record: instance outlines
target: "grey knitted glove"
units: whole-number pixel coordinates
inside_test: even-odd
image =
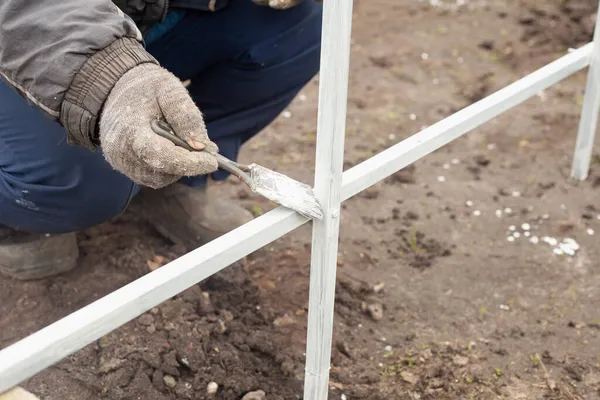
[[[251,0],[256,4],[262,6],[268,6],[274,9],[287,9],[295,6],[301,3],[304,0]],[[315,0],[321,4],[322,0]]]
[[[119,79],[106,100],[100,121],[100,140],[105,158],[111,165],[137,183],[157,189],[169,185],[184,176],[204,175],[214,172],[218,168],[215,156],[219,149],[208,137],[203,117],[180,80],[165,69],[155,64],[143,64],[134,68]],[[176,135],[201,152],[192,152],[177,146],[156,134],[151,127],[151,121],[160,118],[167,120]]]

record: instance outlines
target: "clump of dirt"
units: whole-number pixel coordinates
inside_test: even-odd
[[[400,243],[394,251],[393,248],[388,248],[388,254],[393,258],[401,258],[407,261],[409,265],[418,269],[423,269],[431,267],[435,259],[442,257],[447,257],[451,255],[451,250],[435,239],[426,237],[424,233],[414,229],[410,230],[401,228],[395,230],[395,235],[400,238]]]
[[[521,40],[531,47],[532,52],[543,53],[550,51],[563,51],[569,47],[576,47],[591,41],[593,34],[598,3],[593,0],[538,1],[526,0],[524,4],[524,9],[519,13],[518,20],[521,25],[525,27]]]
[[[385,183],[390,184],[412,184],[416,183],[415,173],[416,171],[416,165],[412,164],[393,174],[389,177],[384,180]]]

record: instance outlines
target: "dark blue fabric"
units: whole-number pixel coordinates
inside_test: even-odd
[[[168,13],[164,21],[153,26],[148,32],[144,34],[144,40],[147,45],[154,42],[164,35],[169,31],[175,27],[185,16],[186,12],[185,10],[176,10]]]
[[[241,145],[268,125],[289,103],[318,70],[320,47],[321,6],[311,1],[284,12],[256,6],[250,1],[235,0],[223,10],[215,13],[188,11],[182,20],[148,44],[148,50],[167,68],[183,80],[191,79],[190,93],[204,114],[210,138],[217,143],[222,154],[235,160]],[[101,150],[95,152],[67,145],[63,128],[30,106],[0,81],[0,224],[35,232],[54,233],[74,231],[98,224],[122,212],[140,188],[114,169],[104,160]],[[204,186],[206,176],[184,178],[183,182],[192,186]],[[225,179],[227,175],[218,170],[213,179]]]

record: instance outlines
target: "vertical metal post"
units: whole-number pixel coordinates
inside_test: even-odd
[[[304,400],[327,400],[333,327],[336,273],[340,216],[341,189],[347,104],[348,82],[353,0],[325,0],[324,3],[320,77],[315,193],[323,208],[324,216],[323,221],[314,221],[310,278],[309,303]]]
[[[600,5],[598,10],[593,40],[594,46],[590,61],[590,65],[588,73],[584,99],[579,126],[572,167],[571,175],[574,179],[585,180],[588,175],[590,163],[597,125],[600,108]]]

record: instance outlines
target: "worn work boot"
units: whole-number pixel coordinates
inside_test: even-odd
[[[55,235],[46,235],[29,233],[15,230],[0,225],[0,273],[21,280],[29,280],[45,278],[63,273],[73,269],[76,265],[79,254],[75,233]]]
[[[241,206],[225,199],[213,196],[204,188],[193,188],[177,183],[156,191],[148,188],[143,189],[139,196],[143,216],[156,228],[158,232],[176,244],[184,245],[188,250],[193,250],[246,223],[253,219],[252,214]]]

